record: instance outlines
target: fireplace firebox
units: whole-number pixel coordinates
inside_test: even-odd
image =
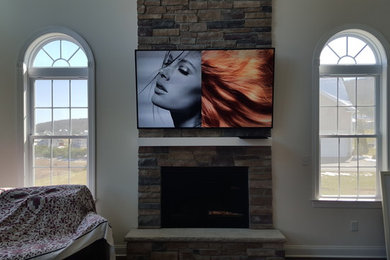
[[[248,181],[248,167],[161,167],[161,227],[170,228],[249,228],[249,208]]]

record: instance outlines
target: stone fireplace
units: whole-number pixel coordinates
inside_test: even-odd
[[[233,146],[220,145],[220,137],[215,146],[210,146],[203,138],[196,138],[196,143],[205,144],[197,146],[192,145],[184,146],[171,145],[170,140],[175,138],[164,138],[164,143],[170,143],[166,146],[140,145],[139,150],[139,205],[138,228],[130,230],[126,237],[127,245],[127,260],[142,260],[190,260],[199,259],[204,260],[243,259],[284,260],[284,246],[285,238],[278,230],[273,229],[272,212],[272,186],[271,149],[270,142],[265,141],[266,145],[253,146],[231,145]],[[214,183],[219,181],[228,187],[227,191],[222,188],[218,188],[218,193],[222,193],[226,196],[238,196],[236,192],[239,186],[231,183],[242,182],[241,178],[226,182],[222,179],[229,179],[229,172],[239,169],[237,174],[245,179],[246,195],[242,197],[248,202],[247,228],[230,226],[222,227],[214,226],[210,228],[206,226],[194,227],[164,226],[162,219],[162,210],[165,185],[165,170],[174,170],[173,178],[177,178],[181,175],[185,175],[188,168],[192,178],[202,179],[205,171],[218,172],[214,177],[206,178],[206,182]],[[218,204],[211,204],[217,213],[241,214],[240,209],[231,210],[231,206],[218,207]],[[185,182],[194,182],[195,186],[203,185],[192,179]],[[207,193],[208,188],[196,187]],[[186,188],[178,187],[179,193]],[[178,193],[176,187],[168,185],[168,189],[175,188]],[[176,204],[180,208],[180,203]],[[220,221],[224,221],[223,217]]]
[[[248,175],[248,184],[249,228],[256,229],[273,228],[272,215],[272,183],[271,160],[271,146],[203,146],[181,147],[183,146],[147,147],[144,146],[139,148],[139,216],[138,218],[139,228],[161,228],[161,167],[247,167]]]
[[[279,260],[284,259],[284,247],[285,237],[277,230],[273,229],[271,152],[270,140],[260,139],[253,142],[247,142],[236,137],[258,138],[270,136],[270,129],[221,129],[139,129],[139,137],[144,141],[139,144],[138,161],[139,170],[138,227],[131,230],[126,237],[128,260],[201,260],[250,259]],[[138,0],[138,49],[234,49],[272,47],[272,0]],[[199,169],[227,167],[232,168],[238,167],[246,169],[247,182],[246,203],[248,205],[247,228],[163,228],[162,217],[162,170],[172,167],[182,169],[191,167]],[[182,139],[197,139],[186,146],[182,144]],[[227,207],[223,210],[211,210],[219,213],[224,212],[236,214]],[[163,140],[161,145],[156,145],[156,139]],[[225,138],[235,139],[226,144]],[[210,139],[214,140],[212,144],[208,143]],[[229,189],[235,189],[234,185]]]
[[[248,0],[244,1],[230,0],[138,0],[138,49],[160,50],[173,49],[236,49],[272,47],[272,0]],[[152,146],[145,145],[139,146],[139,215],[138,224],[140,228],[161,228],[161,167],[248,167],[248,183],[249,229],[272,228],[272,191],[271,146],[226,146],[225,144],[213,146],[208,145],[187,147],[179,146]],[[270,129],[257,128],[249,129],[212,128],[208,129],[139,129],[139,137],[146,139],[157,137],[218,137],[222,139],[226,137],[270,137]]]

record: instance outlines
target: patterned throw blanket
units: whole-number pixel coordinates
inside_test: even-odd
[[[0,259],[62,259],[93,243],[99,239],[104,238],[112,245],[112,238],[111,229],[108,224],[106,219],[96,214],[95,206],[92,195],[86,186],[78,185],[62,185],[58,186],[32,187],[25,188],[7,189],[0,189]]]

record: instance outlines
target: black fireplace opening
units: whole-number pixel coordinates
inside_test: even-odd
[[[164,228],[249,228],[249,216],[248,171],[248,167],[161,167],[161,226]]]

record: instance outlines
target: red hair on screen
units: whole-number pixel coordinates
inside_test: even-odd
[[[258,50],[231,50],[217,51],[219,50],[202,51],[202,127],[271,127],[272,122],[273,68],[274,64],[273,49],[260,49]]]

